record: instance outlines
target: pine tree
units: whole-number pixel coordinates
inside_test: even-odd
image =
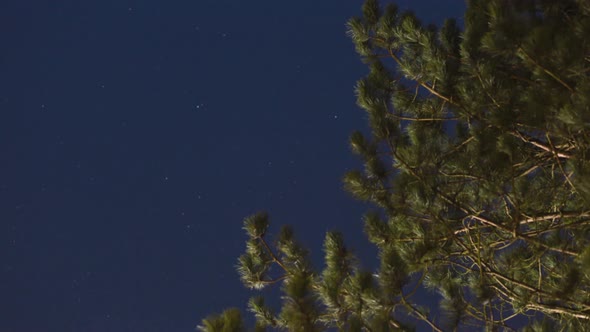
[[[469,0],[463,29],[451,18],[441,27],[425,26],[410,12],[400,13],[393,3],[381,9],[376,0],[365,0],[362,17],[348,21],[350,36],[370,73],[358,82],[356,90],[359,106],[367,112],[372,134],[353,133],[350,140],[353,151],[362,157],[365,168],[345,175],[345,186],[356,198],[373,203],[377,209],[364,217],[364,228],[370,242],[378,248],[380,266],[376,272],[362,271],[339,233],[327,233],[324,245],[326,267],[319,273],[311,268],[304,249],[295,241],[291,228],[283,228],[274,247],[265,237],[269,218],[263,213],[245,219],[245,229],[249,237],[246,253],[240,258],[238,269],[245,286],[256,289],[280,283],[284,299],[278,313],[266,306],[262,297],[253,298],[248,305],[257,318],[257,330],[320,331],[336,328],[343,331],[411,331],[418,320],[434,331],[471,330],[512,331],[518,318],[526,317],[529,322],[524,331],[590,330],[590,36],[590,2],[586,0]],[[204,320],[202,331],[242,331],[238,316],[231,313]],[[430,308],[416,302],[415,291],[424,288],[441,295],[440,308]],[[225,318],[234,329],[214,328]],[[270,266],[278,266],[280,274],[272,275]]]

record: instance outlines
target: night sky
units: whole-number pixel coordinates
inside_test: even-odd
[[[343,230],[347,243],[362,257],[374,260],[374,252],[362,233],[361,215],[368,209],[342,190],[341,176],[360,165],[347,144],[351,131],[368,128],[365,114],[355,104],[354,83],[367,73],[345,32],[347,18],[360,15],[362,1],[304,0],[294,2],[222,0],[135,1],[125,0],[78,1],[0,0],[0,332],[127,331],[192,331],[202,318],[230,306],[243,307],[252,292],[242,287],[234,267],[244,248],[243,217],[261,210],[269,211],[274,232],[282,224],[292,224],[300,240],[311,249],[314,265],[322,267],[321,245],[326,230]],[[413,9],[424,22],[441,24],[443,17],[463,15],[463,0],[398,0],[400,7]]]

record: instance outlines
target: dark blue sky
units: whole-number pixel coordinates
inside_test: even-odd
[[[281,224],[293,224],[299,237],[312,251],[314,262],[321,265],[321,244],[326,230],[341,229],[348,243],[363,257],[372,257],[372,249],[364,239],[360,217],[366,209],[340,189],[343,173],[360,165],[347,146],[348,135],[354,130],[368,127],[363,112],[355,106],[353,86],[367,72],[345,34],[346,19],[360,14],[361,1],[307,0],[293,2],[221,0],[138,1],[118,0],[84,1],[12,1],[0,2],[0,292],[0,332],[125,331],[191,331],[204,316],[230,306],[243,306],[252,293],[241,286],[234,267],[244,245],[242,218],[257,211],[268,210],[275,229]],[[463,0],[397,1],[402,8],[413,8],[424,21],[440,23],[443,17],[462,15]]]

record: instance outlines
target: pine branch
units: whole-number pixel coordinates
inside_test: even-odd
[[[421,80],[417,77],[411,78],[418,83],[428,91],[436,96],[452,105],[459,106],[458,104],[454,102],[451,98],[445,96],[438,92],[432,87],[425,82]],[[403,68],[404,66],[401,60],[393,51],[393,49],[389,48],[388,51],[391,58],[394,59],[398,66]],[[385,40],[380,40],[381,42],[385,42]]]
[[[425,322],[426,323],[435,331],[439,332],[443,332],[443,330],[439,327],[418,309],[406,300],[405,296],[402,293],[401,299],[401,303],[405,305],[410,311],[413,314],[418,318]]]
[[[501,279],[528,290],[535,294],[539,294],[546,298],[553,298],[560,302],[567,303],[573,306],[582,307],[584,311],[590,311],[590,305],[578,302],[568,299],[560,297],[554,294],[548,293],[539,288],[532,286],[510,277],[506,276],[490,267],[488,263],[483,262],[479,269],[483,268],[486,275]],[[476,254],[459,240],[459,242],[469,254],[472,258]],[[555,305],[553,309],[559,309],[572,316],[573,313],[570,308],[559,308]],[[574,317],[581,318],[590,319],[590,314],[575,314]],[[472,270],[466,266],[456,262],[449,261],[451,264],[460,266],[465,269]],[[507,287],[503,287],[508,293],[513,292]],[[515,303],[515,297],[510,299]],[[498,280],[497,280],[500,285],[504,284]],[[507,293],[506,296],[510,296]],[[540,303],[535,305],[541,305]]]
[[[571,218],[577,218],[590,217],[590,211],[583,211],[581,212],[567,212],[553,213],[541,215],[533,216],[526,216],[525,214],[525,219],[519,221],[519,225],[523,225],[531,223],[538,223],[538,222],[551,220],[552,221],[556,219]]]
[[[522,52],[530,61],[543,70],[543,71],[554,79],[567,89],[568,89],[570,93],[574,93],[574,89],[562,80],[556,75],[538,62],[521,47],[520,48],[519,46],[518,51]]]
[[[434,118],[436,117],[421,118],[409,117],[397,115],[392,113],[388,113],[388,116],[398,120],[402,120],[419,122],[423,122],[444,121],[448,121],[455,120],[460,119],[456,117],[444,118]]]
[[[545,135],[550,148],[553,155],[559,168],[567,182],[575,192],[577,192],[576,188],[570,179],[570,175],[569,175],[565,172],[554,146],[549,135],[549,134],[546,133]]]
[[[273,261],[274,262],[280,266],[287,274],[291,274],[289,270],[283,263],[274,253],[262,236],[261,236],[257,238],[263,245]]]
[[[547,152],[549,152],[556,155],[557,157],[567,159],[572,159],[571,155],[565,154],[565,153],[553,150],[552,148],[531,137],[527,137],[522,133],[518,131],[511,131],[510,134],[520,139],[524,142],[531,144]]]

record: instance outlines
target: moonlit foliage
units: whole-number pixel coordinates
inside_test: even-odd
[[[275,246],[264,237],[268,219],[247,218],[244,225],[250,238],[238,268],[245,285],[256,289],[280,282],[283,294],[281,308],[276,313],[259,297],[249,303],[258,320],[257,330],[319,331],[333,328],[349,331],[408,331],[419,325],[435,331],[469,330],[512,331],[526,324],[525,331],[590,330],[590,200],[590,8],[590,3],[583,0],[469,1],[463,31],[454,20],[447,20],[442,27],[425,26],[410,12],[401,13],[394,4],[381,8],[375,0],[366,0],[362,17],[349,20],[349,34],[370,73],[357,84],[358,105],[367,112],[372,134],[353,133],[350,140],[352,150],[362,158],[365,169],[348,173],[344,178],[345,188],[360,200],[372,203],[377,209],[364,217],[365,233],[378,250],[379,268],[374,272],[361,270],[339,233],[327,233],[324,245],[326,267],[319,273],[310,269],[306,251],[296,243],[291,228],[281,231]],[[438,306],[420,302],[417,291],[427,289],[441,297]],[[268,267],[277,266],[280,273],[272,275]]]

